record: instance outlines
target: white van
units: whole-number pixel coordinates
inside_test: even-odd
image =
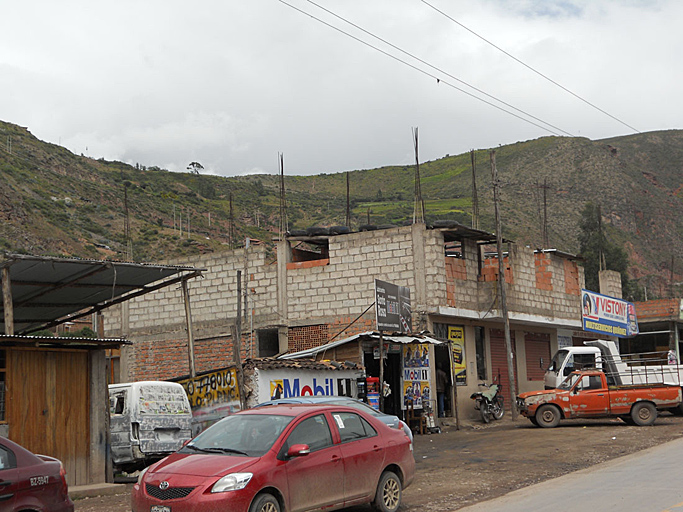
[[[162,381],[142,381],[109,385],[110,425],[110,441],[113,464],[118,469],[133,470],[143,467],[180,449],[184,443],[192,438],[191,426],[192,414],[188,398],[183,387],[177,383]]]

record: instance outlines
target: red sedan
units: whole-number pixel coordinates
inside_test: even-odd
[[[132,508],[133,512],[291,512],[322,509],[332,510],[359,504],[372,503],[381,512],[394,512],[399,508],[403,489],[413,481],[415,468],[411,441],[402,430],[391,428],[370,415],[356,409],[341,406],[280,405],[243,411],[223,419],[206,430],[180,450],[146,469],[140,476],[132,491]]]
[[[0,437],[0,511],[6,512],[31,511],[35,510],[43,512],[74,512],[74,505],[68,495],[68,489],[66,481],[66,473],[60,461],[51,457],[40,455],[36,455],[17,444],[5,438]]]

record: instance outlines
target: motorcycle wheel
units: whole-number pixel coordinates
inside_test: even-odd
[[[481,403],[480,408],[480,414],[483,421],[488,424],[491,420],[492,415],[491,414],[488,404]]]
[[[499,420],[503,417],[505,412],[504,407],[504,402],[503,397],[498,396],[495,400],[491,407],[491,411],[492,415],[495,420]]]

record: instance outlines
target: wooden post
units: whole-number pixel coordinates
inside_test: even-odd
[[[498,279],[500,299],[505,328],[505,337],[507,356],[507,362],[510,397],[511,397],[511,405],[512,421],[517,418],[516,399],[515,370],[510,332],[510,324],[506,301],[506,297],[505,278],[502,245],[502,231],[499,207],[498,176],[495,161],[495,151],[491,151],[491,165],[493,186],[495,215],[498,262],[498,268],[499,272]]]
[[[13,305],[11,289],[10,272],[9,266],[2,268],[2,293],[4,313],[5,335],[14,335],[14,328]]]
[[[383,394],[384,372],[384,362],[383,339],[383,334],[381,330],[379,333],[379,348],[380,358],[379,381],[379,407],[381,412],[384,412],[384,399]]]
[[[246,400],[244,394],[244,378],[242,369],[241,354],[241,336],[242,332],[241,321],[241,292],[242,274],[240,270],[237,270],[237,312],[234,324],[232,328],[233,342],[233,357],[237,372],[237,378],[238,392],[240,399],[241,408],[243,411],[246,407]]]
[[[185,310],[188,339],[188,354],[190,373],[190,377],[192,378],[196,377],[195,364],[193,328],[187,280],[183,279],[181,282],[182,287]]]

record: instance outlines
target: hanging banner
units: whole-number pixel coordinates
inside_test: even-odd
[[[412,401],[414,409],[421,409],[424,407],[423,403],[429,400],[431,395],[430,386],[429,351],[429,344],[409,344],[403,347],[403,371],[402,378],[403,402],[402,409],[406,409],[409,402]]]
[[[586,290],[581,290],[581,301],[583,329],[587,331],[600,333],[620,337],[630,337],[639,333],[634,304],[620,299],[599,294]]]
[[[377,330],[382,331],[408,333],[412,332],[412,318],[409,288],[378,280],[375,280],[375,293],[376,299],[375,303]]]
[[[452,374],[457,385],[465,386],[467,384],[466,365],[465,350],[464,327],[448,326],[448,338],[451,342],[452,350],[452,358],[451,362],[452,366]]]

